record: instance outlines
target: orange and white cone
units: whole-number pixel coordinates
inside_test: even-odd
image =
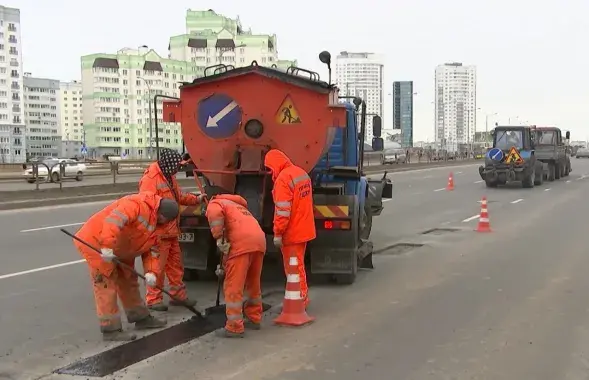
[[[490,226],[488,210],[487,205],[487,200],[486,196],[483,196],[481,202],[481,208],[478,225],[476,231],[479,232],[490,232],[492,231]]]
[[[451,171],[448,178],[448,183],[446,189],[447,191],[451,191],[454,190],[454,185],[453,174]]]
[[[300,277],[298,273],[298,258],[295,256],[290,256],[289,261],[286,286],[282,312],[273,322],[278,325],[287,326],[301,326],[312,322],[315,318],[308,315],[301,294]]]

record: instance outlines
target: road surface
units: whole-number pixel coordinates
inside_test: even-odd
[[[309,313],[318,318],[314,324],[297,330],[274,327],[268,317],[261,332],[251,331],[245,340],[222,340],[208,335],[126,368],[110,379],[257,379],[261,380],[356,379],[575,379],[585,378],[589,370],[589,301],[587,296],[589,257],[586,252],[586,216],[589,212],[586,196],[589,189],[589,163],[575,159],[571,176],[530,190],[517,187],[486,189],[478,176],[476,165],[454,168],[455,191],[445,191],[449,168],[440,168],[394,174],[394,198],[386,203],[383,213],[374,223],[372,236],[377,249],[400,243],[424,244],[408,252],[385,250],[374,257],[375,271],[362,271],[352,287],[319,283],[311,285]],[[1,212],[3,249],[0,258],[0,288],[2,335],[0,342],[0,375],[13,379],[84,379],[88,376],[49,375],[53,370],[112,347],[99,340],[86,266],[80,264],[69,240],[58,232],[59,225],[78,224],[103,204],[83,204],[39,210]],[[189,283],[189,291],[204,307],[213,303],[215,283]],[[488,196],[492,234],[475,233],[482,195]],[[183,310],[174,310],[169,318],[170,324],[189,316]],[[282,282],[270,279],[264,283],[264,290],[281,289]],[[433,228],[455,228],[454,232],[422,234]],[[274,304],[279,296],[273,295],[266,300]]]

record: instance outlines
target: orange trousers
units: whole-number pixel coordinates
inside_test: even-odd
[[[304,260],[305,258],[306,247],[307,243],[304,243],[299,243],[293,244],[283,245],[281,249],[284,269],[285,275],[288,274],[289,261],[289,257],[294,255],[298,261],[298,273],[300,278],[301,296],[303,300],[306,308],[309,302],[308,295],[308,286],[306,278],[306,273]]]
[[[89,266],[91,279],[93,284],[93,289],[97,314],[102,332],[109,332],[121,330],[122,326],[117,299],[120,298],[122,304],[127,317],[128,322],[133,323],[138,321],[148,316],[149,312],[144,303],[139,290],[139,284],[136,276],[130,272],[117,266],[113,271],[110,276],[105,276],[97,269]],[[124,262],[133,267],[134,262]]]
[[[224,265],[225,271],[224,287],[223,288],[226,305],[226,312],[227,320],[225,329],[231,332],[238,333],[244,332],[244,323],[242,311],[245,312],[246,317],[253,323],[260,323],[262,318],[263,308],[261,296],[261,277],[264,254],[263,252],[251,252],[228,258]],[[244,305],[243,301],[244,291],[248,295]]]
[[[150,256],[148,260],[160,260],[159,265],[153,266],[160,269],[162,273],[156,273],[157,281],[157,285],[162,288],[164,287],[164,281],[166,276],[168,278],[169,288],[169,292],[176,298],[184,301],[187,297],[186,288],[183,279],[184,270],[182,253],[177,239],[162,239],[157,247],[159,254],[158,258]],[[163,302],[163,293],[159,290],[153,287],[148,286],[146,290],[146,301],[147,305],[153,305]]]

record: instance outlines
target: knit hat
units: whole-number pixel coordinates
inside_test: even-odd
[[[164,217],[169,220],[174,219],[178,216],[179,212],[179,206],[177,202],[171,199],[163,198],[160,202],[158,210],[158,214]]]

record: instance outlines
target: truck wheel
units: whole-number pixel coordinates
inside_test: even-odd
[[[522,181],[522,187],[525,188],[532,188],[534,187],[535,177],[535,170],[532,170]]]
[[[571,172],[570,163],[571,162],[567,162],[565,165],[565,169],[563,175],[564,176],[566,177],[569,176],[570,172]]]
[[[498,184],[498,182],[497,181],[485,180],[486,187],[491,188],[496,188]]]
[[[185,268],[183,277],[183,281],[189,282],[192,281],[197,281],[199,277],[198,275],[198,271],[195,269],[189,269]]]
[[[541,169],[540,173],[535,176],[535,178],[534,185],[538,186],[543,184],[544,177],[543,172]]]
[[[335,280],[337,284],[346,285],[350,285],[354,283],[356,279],[358,270],[358,261],[357,259],[353,261],[352,268],[352,273],[342,274],[338,274],[334,275]]]
[[[548,176],[547,180],[551,182],[555,180],[555,166],[553,163],[549,163],[548,166]]]

